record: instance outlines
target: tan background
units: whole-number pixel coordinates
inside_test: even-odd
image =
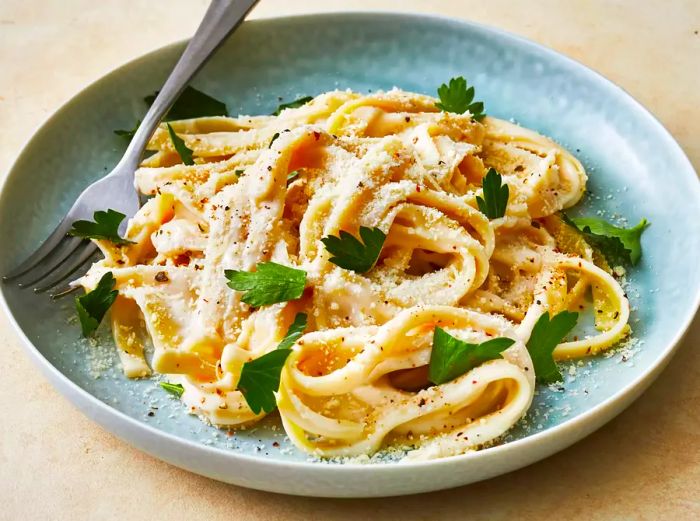
[[[0,319],[0,519],[160,519],[256,520],[437,519],[584,519],[589,520],[700,519],[700,353],[700,320],[696,320],[679,353],[651,389],[634,405],[601,430],[566,451],[520,471],[460,489],[403,498],[364,500],[322,500],[283,496],[243,489],[196,476],[138,452],[86,419],[51,388],[23,352],[5,316]],[[524,35],[583,62],[624,87],[657,115],[685,149],[697,170],[700,164],[700,1],[627,0],[611,1],[508,0],[396,1],[262,0],[253,17],[315,11],[377,8],[431,12],[471,19]],[[191,34],[205,8],[205,0],[1,0],[0,5],[0,168],[3,178],[21,146],[46,117],[87,84],[134,57]]]

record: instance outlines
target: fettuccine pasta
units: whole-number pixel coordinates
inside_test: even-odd
[[[562,224],[557,212],[575,205],[584,193],[587,178],[581,163],[561,146],[531,130],[489,116],[479,122],[470,115],[439,111],[433,97],[395,90],[365,95],[347,91],[326,92],[300,107],[284,110],[279,116],[213,117],[171,122],[171,127],[194,153],[195,165],[183,165],[164,125],[155,132],[148,147],[152,152],[135,174],[138,190],[151,198],[130,221],[125,237],[134,243],[122,246],[96,240],[104,255],[79,282],[91,290],[106,272],[113,273],[119,293],[111,312],[112,329],[125,375],[137,378],[160,372],[184,387],[182,398],[190,412],[219,427],[246,428],[266,415],[252,411],[238,387],[243,364],[275,350],[298,313],[307,313],[308,325],[285,362],[276,399],[282,423],[291,441],[303,451],[323,457],[367,455],[389,446],[410,447],[409,459],[435,458],[464,453],[496,441],[528,411],[535,389],[535,371],[526,346],[536,321],[544,312],[579,311],[592,304],[597,334],[560,343],[554,352],[555,359],[575,358],[604,351],[628,334],[629,303],[607,264],[574,230]],[[437,325],[461,341],[476,343],[502,336],[514,340],[499,358],[490,360],[445,383],[434,385],[427,379],[433,335]],[[228,286],[224,270],[254,271],[260,262],[272,262],[306,271],[306,286],[300,298],[253,308]],[[376,266],[363,274],[332,264],[321,239],[345,231],[356,236],[360,227],[379,228],[386,236]],[[490,167],[498,171],[510,190],[505,216],[491,220],[479,210],[483,179]],[[155,349],[149,364],[143,352],[149,340]]]

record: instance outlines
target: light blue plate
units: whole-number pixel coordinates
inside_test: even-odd
[[[404,494],[451,487],[490,477],[534,462],[579,440],[621,411],[648,385],[666,363],[696,311],[700,295],[700,184],[685,155],[664,128],[642,107],[619,88],[579,64],[526,40],[486,27],[443,18],[393,14],[354,14],[321,15],[246,22],[196,78],[193,85],[225,101],[232,114],[269,114],[280,102],[337,88],[364,91],[393,88],[434,94],[439,83],[461,74],[474,84],[490,115],[513,120],[553,137],[574,152],[588,168],[590,194],[579,210],[587,215],[601,209],[609,216],[623,215],[632,225],[644,216],[653,223],[643,236],[643,260],[631,273],[629,294],[634,310],[631,323],[639,343],[608,358],[599,357],[565,369],[564,389],[540,389],[529,417],[509,435],[505,444],[476,453],[419,464],[401,464],[377,458],[368,463],[337,464],[312,461],[289,446],[274,418],[254,430],[230,436],[191,417],[152,380],[130,381],[121,376],[107,328],[101,328],[97,348],[80,339],[71,301],[53,302],[6,283],[1,290],[29,353],[59,390],[92,418],[133,445],[176,465],[222,480],[254,488],[297,494],[324,496],[378,496]],[[131,127],[146,110],[141,98],[159,88],[184,46],[176,43],[123,66],[80,93],[46,122],[24,149],[10,173],[0,199],[1,274],[30,252],[51,230],[84,186],[111,170],[124,151],[124,142],[111,130]]]

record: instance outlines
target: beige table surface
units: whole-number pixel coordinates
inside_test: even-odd
[[[53,390],[27,358],[5,315],[0,320],[0,520],[196,519],[221,520],[472,519],[476,520],[547,519],[623,520],[632,519],[700,519],[700,322],[696,320],[676,357],[654,385],[634,405],[601,430],[560,454],[509,475],[454,490],[402,498],[363,500],[324,500],[276,495],[234,487],[188,473],[139,452],[92,423]],[[698,170],[700,162],[700,0],[560,1],[556,0],[348,1],[310,0],[298,1],[262,0],[253,17],[314,11],[374,8],[431,12],[471,19],[524,35],[577,59],[621,85],[655,113],[683,147]],[[163,45],[190,36],[207,4],[202,0],[0,0],[0,169],[3,178],[16,154],[38,124],[76,92],[120,64]]]

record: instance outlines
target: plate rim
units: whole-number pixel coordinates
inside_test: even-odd
[[[245,463],[268,467],[272,471],[288,468],[313,471],[319,473],[349,473],[368,470],[374,473],[406,471],[465,464],[471,460],[501,457],[513,452],[526,451],[541,443],[553,442],[569,434],[569,442],[546,454],[511,468],[511,472],[560,451],[583,438],[622,412],[651,384],[669,362],[677,350],[696,316],[700,303],[700,283],[695,289],[694,304],[690,306],[672,337],[664,343],[655,360],[624,387],[584,412],[553,427],[511,442],[477,451],[426,461],[367,463],[345,462],[341,464],[326,464],[314,461],[291,461],[246,454],[232,450],[209,446],[170,433],[128,415],[104,402],[78,385],[46,359],[21,328],[11,311],[5,295],[4,284],[0,284],[0,303],[25,352],[60,394],[95,422],[129,444],[181,468],[189,469],[141,447],[140,443],[116,433],[112,422],[124,422],[128,428],[155,442],[169,443],[184,449]],[[682,174],[695,173],[696,193],[700,187],[700,180],[685,151],[654,114],[622,87],[576,59],[525,37],[491,25],[445,15],[412,11],[366,10],[343,10],[261,18],[246,20],[244,24],[259,25],[289,22],[304,19],[317,23],[324,20],[330,22],[335,18],[355,17],[359,20],[368,17],[394,18],[409,22],[425,20],[462,26],[474,31],[489,32],[516,45],[524,46],[581,71],[617,94],[620,101],[626,102],[645,117],[665,141],[664,148],[670,149],[687,167]],[[85,92],[100,85],[135,64],[171,49],[183,47],[189,39],[181,39],[156,48],[120,64],[78,90],[34,127],[9,166],[0,186],[0,206],[6,203],[7,189],[19,163],[32,147],[33,142],[41,132],[82,97]],[[272,486],[269,490],[280,490]]]

